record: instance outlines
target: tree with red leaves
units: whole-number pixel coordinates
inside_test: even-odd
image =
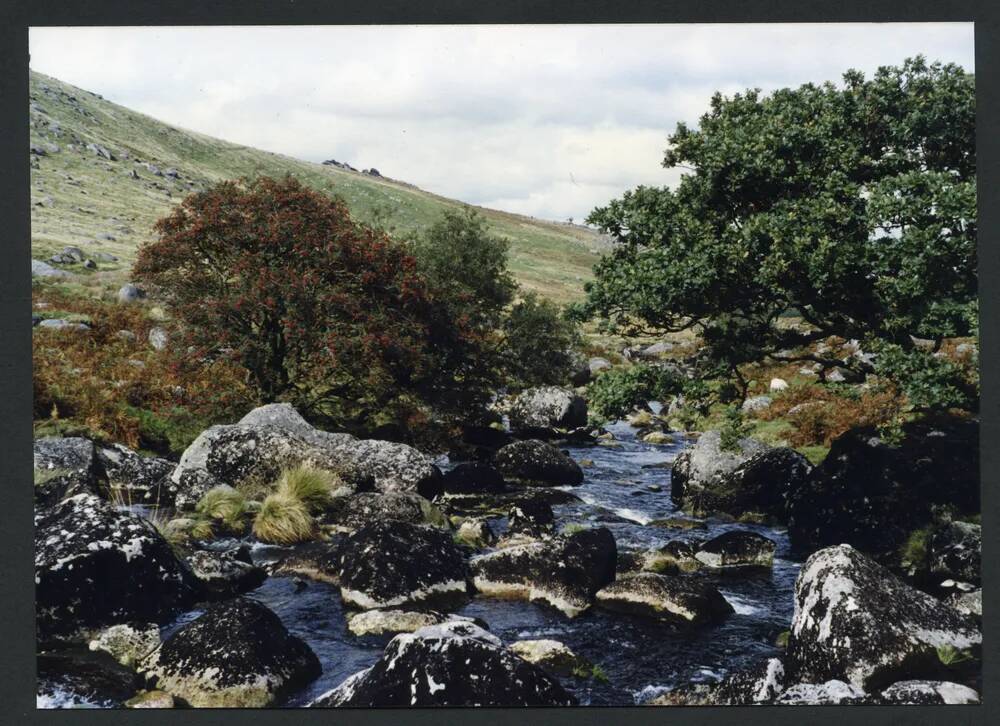
[[[290,177],[280,180],[263,177],[252,180],[228,181],[189,196],[155,227],[160,239],[141,247],[133,275],[166,302],[177,324],[180,344],[189,348],[191,360],[226,354],[242,365],[261,402],[290,401],[317,419],[360,432],[384,423],[405,423],[405,418],[430,407],[435,414],[468,411],[487,400],[492,366],[480,366],[479,357],[487,347],[483,333],[449,312],[450,307],[419,272],[405,245],[352,219],[344,203],[317,193]]]

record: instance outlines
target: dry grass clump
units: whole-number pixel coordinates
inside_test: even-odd
[[[206,519],[213,523],[218,523],[226,530],[234,534],[242,534],[246,528],[246,519],[248,512],[247,501],[241,493],[228,486],[218,486],[208,491],[195,506],[195,511],[202,519]]]
[[[327,509],[332,500],[332,493],[343,484],[340,478],[336,473],[307,464],[303,464],[284,470],[279,478],[275,489],[275,493],[291,499],[297,500],[303,503],[309,512],[317,513]]]
[[[316,533],[316,525],[306,504],[301,500],[284,493],[275,492],[264,500],[253,522],[253,533],[260,541],[273,544],[288,545],[308,541],[314,538]]]

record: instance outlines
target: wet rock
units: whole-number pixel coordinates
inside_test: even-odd
[[[645,526],[684,530],[707,530],[707,524],[702,520],[686,518],[686,517],[673,516],[665,518],[652,520]]]
[[[596,592],[614,579],[617,554],[614,538],[608,530],[602,527],[558,536],[546,541],[514,546],[472,558],[470,563],[475,587],[482,595],[547,603],[569,617],[574,617],[590,607]]]
[[[979,512],[979,428],[977,423],[956,421],[945,425],[909,424],[904,427],[904,439],[899,445],[890,445],[881,440],[874,429],[853,429],[834,441],[829,454],[800,487],[789,490],[787,501],[788,530],[793,550],[806,554],[825,546],[847,543],[872,556],[888,567],[900,570],[900,550],[913,531],[927,527],[935,520],[934,505],[945,505],[959,512]]]
[[[70,634],[83,627],[96,627],[134,620],[161,622],[192,601],[198,593],[197,581],[149,521],[116,509],[93,494],[79,494],[35,515],[36,622],[40,636]]]
[[[348,629],[357,636],[408,633],[416,631],[424,627],[435,625],[450,621],[457,622],[473,622],[473,619],[460,616],[433,611],[412,611],[396,609],[375,609],[354,614],[349,617],[348,624]]]
[[[530,500],[513,506],[508,515],[508,534],[525,535],[529,537],[541,537],[552,533],[555,521],[555,517],[551,506],[544,501]]]
[[[395,636],[375,665],[352,676],[335,689],[322,696],[313,703],[313,707],[410,706],[529,706],[573,705],[577,702],[555,679],[505,648],[499,638],[472,624],[450,622],[423,628],[414,633]]]
[[[906,585],[887,570],[847,544],[819,550],[807,560],[799,574],[795,589],[795,611],[786,658],[786,668],[799,681],[843,680],[859,688],[869,690],[881,688],[901,678],[937,677],[943,668],[937,649],[951,648],[961,652],[979,649],[983,636],[974,620],[928,595]]]
[[[773,702],[777,705],[858,705],[874,703],[873,699],[861,689],[851,684],[838,680],[831,680],[824,683],[799,683],[787,689]]]
[[[696,571],[703,566],[703,562],[696,557],[698,542],[688,542],[680,540],[673,540],[660,547],[643,553],[640,569],[652,572],[663,573],[688,573]]]
[[[321,523],[336,527],[340,531],[353,531],[369,523],[387,521],[399,521],[417,524],[425,524],[449,530],[450,525],[444,514],[428,500],[413,492],[404,492],[392,491],[386,493],[364,492],[346,496],[336,497],[320,519]]]
[[[707,431],[699,437],[698,441],[689,449],[676,457],[671,470],[671,500],[688,511],[708,510],[702,504],[702,500],[709,498],[707,493],[719,488],[723,485],[729,475],[755,455],[770,449],[768,445],[750,438],[741,439],[739,443],[740,451],[727,451],[720,449],[721,437],[719,431]]]
[[[980,525],[957,521],[953,521],[946,524],[935,532],[930,541],[930,570],[932,574],[976,584],[980,583],[982,537]]]
[[[475,462],[471,463],[461,463],[443,475],[442,482],[442,491],[450,493],[501,492],[505,490],[506,484],[500,472],[492,465],[482,462]]]
[[[194,574],[202,583],[207,596],[212,599],[225,599],[254,590],[263,583],[267,576],[266,570],[253,564],[249,549],[245,544],[236,549],[224,552],[208,550],[197,550],[187,556],[186,560]]]
[[[720,622],[733,612],[733,608],[712,585],[703,580],[685,576],[670,576],[644,572],[620,578],[596,593],[596,601],[601,607],[608,610],[657,619],[684,625],[704,625]]]
[[[883,704],[900,705],[954,705],[977,704],[981,702],[979,693],[969,687],[956,683],[944,681],[910,680],[895,683],[880,694],[880,700]]]
[[[468,568],[461,553],[448,532],[401,522],[375,522],[360,529],[347,537],[339,549],[341,595],[346,605],[363,610],[413,605],[449,609],[467,601]]]
[[[89,650],[94,651],[102,651],[108,653],[120,664],[127,667],[135,667],[137,663],[159,646],[161,641],[159,627],[154,623],[115,624],[97,634],[89,643]]]
[[[165,459],[142,456],[120,444],[113,444],[109,446],[97,449],[97,457],[107,479],[107,485],[116,500],[132,504],[146,504],[162,506],[173,506],[176,495],[176,486],[169,478],[176,464]]]
[[[765,704],[774,700],[784,690],[785,676],[783,662],[777,658],[771,658],[759,662],[750,668],[726,676],[718,685],[713,694],[714,705],[748,705]]]
[[[144,299],[146,296],[146,292],[132,283],[127,283],[120,288],[117,294],[118,301],[124,303],[132,303]]]
[[[514,642],[510,646],[511,651],[529,663],[533,664],[554,675],[561,676],[583,675],[592,669],[593,664],[585,658],[576,654],[564,644],[555,640],[542,639],[538,640],[523,640]]]
[[[776,545],[772,540],[753,532],[748,531],[730,530],[702,544],[696,553],[695,558],[705,565],[712,568],[749,567],[771,568]]]
[[[532,435],[539,432],[547,432],[553,429],[568,430],[586,426],[587,422],[587,406],[584,400],[569,390],[553,386],[546,386],[526,390],[517,397],[510,407],[508,414],[512,431],[519,435]]]
[[[175,707],[175,702],[173,697],[166,692],[154,690],[155,691],[143,691],[124,703],[125,707],[135,709],[170,709]]]
[[[227,707],[258,708],[278,704],[284,697],[318,677],[322,671],[319,660],[306,643],[289,633],[276,615],[263,605],[244,597],[212,605],[204,614],[181,628],[143,661],[140,671],[158,688],[195,707]]]
[[[339,546],[343,541],[343,537],[337,535],[333,540],[312,542],[297,546],[294,550],[272,563],[269,568],[271,573],[277,575],[299,574],[314,580],[325,582],[335,585],[340,585],[340,571]]]
[[[135,671],[122,665],[106,653],[74,649],[39,653],[36,659],[39,696],[51,695],[56,691],[69,692],[84,700],[110,707],[118,706],[135,694],[139,684]]]
[[[99,485],[100,471],[93,442],[87,439],[78,437],[44,437],[35,440],[33,444],[34,472],[34,502],[41,507],[50,506],[66,498],[82,493],[96,493]]]
[[[558,449],[545,442],[535,439],[514,442],[500,449],[494,457],[494,464],[506,479],[529,486],[552,486],[569,485],[573,486],[581,484],[584,478],[582,470],[571,458]]]
[[[671,443],[675,440],[671,435],[661,431],[653,431],[641,435],[641,440],[647,443],[658,445],[662,445]]]

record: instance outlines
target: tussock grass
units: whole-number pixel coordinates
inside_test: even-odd
[[[277,482],[275,493],[291,499],[298,500],[312,513],[321,512],[329,506],[332,500],[332,492],[342,485],[340,477],[334,473],[311,465],[305,464],[284,470]]]
[[[200,516],[214,522],[218,522],[227,530],[236,534],[242,533],[245,529],[245,522],[248,512],[246,500],[241,493],[227,486],[219,486],[208,491],[196,505],[195,510]]]
[[[253,533],[260,541],[273,544],[295,544],[313,539],[316,534],[316,526],[307,506],[302,500],[292,497],[285,493],[277,492],[268,496],[263,502],[253,524]]]

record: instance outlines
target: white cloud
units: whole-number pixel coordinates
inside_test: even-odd
[[[638,184],[667,184],[677,179],[677,172],[659,167],[668,134],[678,121],[696,122],[714,90],[731,93],[755,86],[766,90],[811,81],[837,80],[848,67],[869,72],[918,53],[974,69],[972,24],[813,24],[805,25],[375,26],[144,28],[32,28],[30,34],[31,67],[174,124],[233,141],[316,161],[333,157],[360,167],[375,166],[386,174],[465,201],[553,219],[583,218],[591,208]]]

